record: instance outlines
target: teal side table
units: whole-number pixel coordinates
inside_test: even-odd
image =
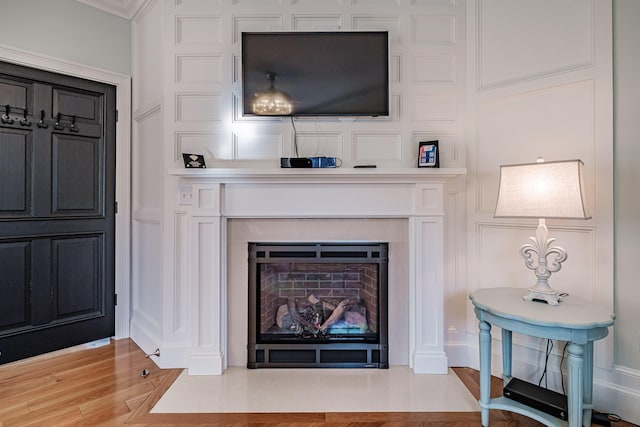
[[[571,296],[564,297],[559,305],[554,306],[543,303],[525,301],[521,298],[528,293],[526,288],[489,288],[475,291],[469,297],[473,304],[476,315],[479,321],[480,373],[480,399],[482,426],[489,427],[489,409],[506,410],[519,413],[532,418],[548,426],[567,426],[572,427],[591,426],[593,378],[593,342],[608,336],[608,327],[614,324],[615,314],[600,306]],[[505,385],[512,379],[512,332],[547,339],[567,341],[568,385],[567,399],[568,409],[568,421],[564,421],[540,411],[504,397],[490,399],[491,365],[491,329],[492,325],[502,328],[503,380]]]

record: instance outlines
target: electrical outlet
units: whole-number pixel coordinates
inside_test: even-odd
[[[192,205],[193,201],[193,195],[192,191],[191,186],[181,186],[179,190],[179,204],[182,205]]]

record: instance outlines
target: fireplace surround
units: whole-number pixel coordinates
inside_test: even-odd
[[[338,243],[290,242],[261,243],[249,243],[248,306],[248,368],[293,367],[388,368],[388,244],[360,242]]]
[[[444,350],[444,329],[445,235],[445,186],[448,181],[464,174],[465,169],[352,169],[314,170],[257,168],[253,169],[170,170],[170,174],[178,178],[176,185],[181,208],[176,214],[176,252],[179,261],[175,277],[182,277],[179,272],[188,272],[185,281],[177,281],[175,286],[186,286],[191,303],[183,328],[190,332],[189,346],[174,355],[166,352],[164,357],[175,357],[175,364],[186,365],[190,374],[221,375],[228,365],[230,355],[238,345],[238,325],[233,316],[236,306],[229,306],[230,293],[236,292],[229,285],[229,265],[237,265],[237,261],[229,258],[230,248],[227,234],[230,221],[276,220],[282,222],[307,220],[332,222],[355,221],[366,226],[368,220],[401,219],[406,225],[406,286],[408,295],[405,310],[408,321],[406,348],[389,348],[389,353],[406,352],[403,359],[415,373],[446,373],[448,368],[447,356]],[[304,227],[295,230],[296,241],[318,241],[317,231]],[[267,230],[249,226],[249,231],[259,234]],[[357,241],[369,241],[376,238],[359,235]],[[260,241],[252,237],[247,241]],[[186,363],[178,361],[184,356]],[[246,266],[246,245],[244,262]]]

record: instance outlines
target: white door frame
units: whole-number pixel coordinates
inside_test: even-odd
[[[115,290],[118,296],[118,303],[115,309],[115,339],[129,338],[130,286],[130,210],[131,176],[130,171],[131,153],[131,77],[124,75],[36,53],[23,50],[0,44],[0,60],[21,65],[114,85],[116,89],[116,107],[118,111],[118,120],[116,124],[116,199],[118,203],[118,212],[115,218]]]

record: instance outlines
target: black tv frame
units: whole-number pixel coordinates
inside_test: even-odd
[[[275,88],[285,92],[293,98],[294,103],[299,102],[290,114],[280,114],[276,116],[293,116],[297,117],[312,116],[389,116],[390,89],[389,72],[390,57],[389,36],[387,31],[338,31],[292,32],[243,32],[241,36],[242,44],[242,116],[260,116],[250,111],[251,100],[257,92],[266,90],[269,86],[268,72],[277,74],[274,84]],[[367,103],[376,106],[368,109]],[[370,54],[377,49],[376,55]]]

